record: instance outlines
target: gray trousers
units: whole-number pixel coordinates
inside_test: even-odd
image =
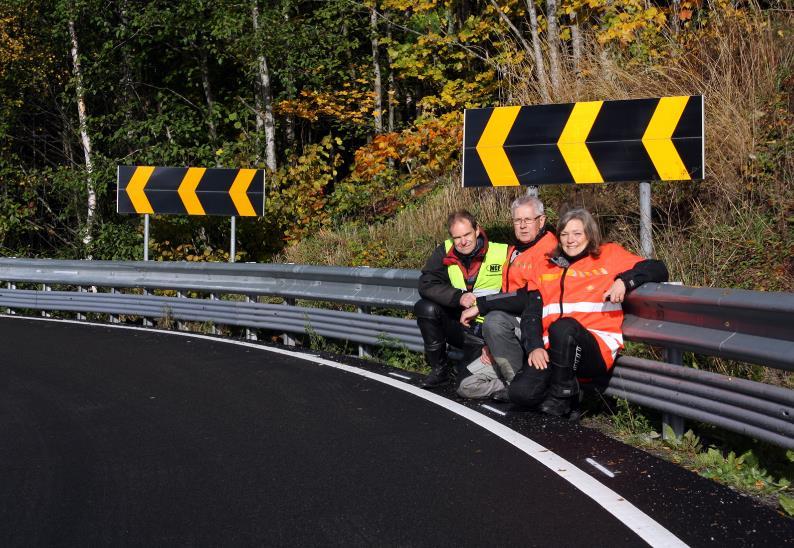
[[[505,384],[499,379],[493,367],[485,364],[479,358],[468,364],[467,368],[471,374],[463,379],[457,388],[457,392],[461,397],[473,399],[485,399],[489,398],[496,392],[505,388]]]
[[[485,317],[483,328],[483,336],[495,360],[495,369],[499,378],[509,384],[525,364],[525,356],[520,340],[520,320],[514,316],[502,311],[491,311]]]

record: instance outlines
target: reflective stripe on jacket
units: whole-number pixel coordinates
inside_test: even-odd
[[[601,254],[597,259],[590,256],[584,257],[574,262],[567,268],[562,268],[549,261],[542,265],[535,280],[543,301],[542,322],[544,343],[548,346],[548,332],[550,324],[562,317],[572,317],[578,321],[595,336],[607,368],[611,368],[618,352],[623,346],[622,326],[623,312],[621,304],[604,301],[604,294],[611,286],[618,275],[632,268],[644,259],[627,251],[617,244],[608,243],[601,246]]]

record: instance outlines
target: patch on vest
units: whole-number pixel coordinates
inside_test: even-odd
[[[488,271],[493,273],[494,272],[499,272],[503,269],[501,264],[492,264],[488,266]]]

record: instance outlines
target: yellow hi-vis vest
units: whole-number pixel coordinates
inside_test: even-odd
[[[502,287],[502,269],[507,259],[508,245],[489,242],[488,249],[478,273],[472,292],[477,296],[481,296],[499,293]],[[448,266],[448,275],[454,288],[468,291],[461,267],[455,264]],[[445,249],[448,253],[453,245],[452,240],[445,240]],[[484,320],[483,316],[478,316],[475,321],[481,324]]]

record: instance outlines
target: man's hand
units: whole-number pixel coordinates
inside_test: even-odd
[[[622,279],[619,278],[614,281],[612,285],[604,294],[604,301],[610,301],[614,303],[620,303],[625,300],[626,290],[626,286]]]
[[[536,348],[529,354],[528,359],[528,364],[537,369],[542,370],[548,367],[549,360],[549,356],[547,351],[543,348]]]
[[[467,292],[462,294],[459,301],[461,307],[467,309],[475,305],[477,297],[473,293]]]
[[[477,305],[471,307],[464,310],[461,315],[460,319],[460,323],[466,326],[469,326],[472,320],[478,316],[479,312]]]
[[[488,346],[483,346],[480,360],[481,360],[483,364],[488,365],[493,365],[494,363],[493,355],[491,353]]]

